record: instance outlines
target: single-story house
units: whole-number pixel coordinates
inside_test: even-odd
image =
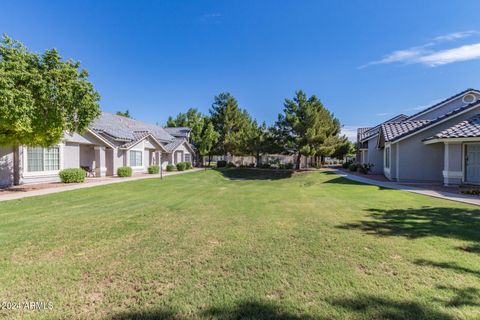
[[[115,176],[119,167],[124,166],[131,166],[134,172],[145,172],[150,165],[160,165],[164,168],[169,164],[174,164],[193,160],[194,150],[188,141],[189,128],[180,128],[183,130],[166,129],[159,126],[133,119],[103,112],[89,127],[84,133],[65,133],[63,139],[57,145],[47,148],[32,146],[8,147],[0,147],[0,187],[6,187],[16,184],[22,184],[59,181],[58,172],[65,168],[83,168],[91,172],[97,177],[108,176]]]
[[[480,91],[473,89],[467,89],[427,108],[411,116],[401,114],[387,121],[370,128],[359,128],[357,134],[357,140],[358,146],[357,161],[363,164],[370,163],[374,165],[373,169],[374,173],[380,173],[390,180],[408,182],[441,182],[446,185],[473,184],[480,184]]]

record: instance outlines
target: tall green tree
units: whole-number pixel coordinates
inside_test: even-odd
[[[72,60],[64,61],[55,49],[47,50],[41,54],[31,52],[21,43],[12,39],[5,35],[0,42],[0,145],[29,145],[50,146],[59,142],[65,131],[74,132],[82,132],[100,114],[99,95],[88,80],[88,74],[86,70],[80,68],[80,63]]]
[[[314,156],[331,150],[324,150],[329,142],[330,137],[338,135],[340,125],[331,112],[329,112],[315,95],[309,97],[302,91],[297,91],[293,99],[286,99],[284,105],[283,114],[279,114],[278,119],[275,126],[274,133],[276,140],[283,148],[286,153],[296,154],[296,166],[299,170],[301,156]]]
[[[217,153],[224,155],[238,155],[243,153],[250,122],[251,120],[247,111],[240,108],[235,98],[229,93],[221,93],[214,98],[214,102],[210,110],[210,117],[215,129],[219,134],[218,142],[215,148]]]
[[[208,122],[205,126],[200,138],[199,141],[197,149],[201,159],[200,163],[204,164],[204,160],[203,158],[208,155],[210,157],[214,147],[218,140],[219,135],[215,130],[213,125],[212,122]]]

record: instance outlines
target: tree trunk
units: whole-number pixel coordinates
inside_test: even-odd
[[[209,153],[208,160],[208,165],[210,168],[211,164],[212,154],[211,156]]]
[[[257,153],[256,156],[256,166],[257,168],[260,167],[260,153]]]
[[[298,170],[300,169],[301,155],[302,154],[298,153],[297,158],[296,165],[296,169]]]

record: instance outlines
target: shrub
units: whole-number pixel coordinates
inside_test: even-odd
[[[177,171],[184,171],[186,169],[186,165],[185,162],[180,162],[176,164]]]
[[[280,169],[285,170],[286,168],[286,164],[279,164],[278,167]]]
[[[357,171],[358,167],[359,166],[355,163],[351,163],[348,168],[350,172],[351,171],[353,172]]]
[[[290,170],[294,168],[294,164],[291,162],[290,162],[286,164],[286,169],[289,169]]]
[[[166,167],[166,171],[169,172],[173,172],[175,169],[175,165],[171,164],[168,164]]]
[[[363,174],[367,174],[371,172],[374,165],[370,163],[366,163],[368,164],[359,165],[358,167],[358,171]]]
[[[237,167],[235,163],[231,162],[228,162],[227,167],[232,168],[233,167]]]
[[[147,170],[149,174],[158,174],[160,171],[160,167],[157,165],[153,165],[149,166]]]
[[[345,161],[342,165],[342,166],[344,169],[348,169],[349,167],[353,162],[351,161]]]
[[[185,162],[186,168],[186,170],[192,169],[192,163],[190,162]]]
[[[260,165],[260,168],[269,169],[271,168],[271,164],[267,163],[264,163]]]
[[[62,182],[65,183],[80,183],[85,181],[86,172],[84,169],[78,168],[69,168],[63,170],[59,172],[59,176]]]
[[[122,177],[128,177],[132,176],[132,168],[127,166],[123,166],[125,167],[119,167],[117,170],[117,176]]]
[[[217,168],[225,167],[227,166],[227,162],[224,160],[220,160],[218,161],[217,162]]]

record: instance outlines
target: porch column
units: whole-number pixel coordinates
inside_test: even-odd
[[[105,153],[106,153],[105,147],[100,146],[96,146],[94,147],[95,153],[95,176],[98,177],[102,177],[106,175],[107,168],[106,167],[106,157]]]
[[[456,143],[444,142],[444,168],[443,172],[444,184],[445,186],[454,185],[458,185],[462,183],[463,174],[462,169],[462,143]]]

